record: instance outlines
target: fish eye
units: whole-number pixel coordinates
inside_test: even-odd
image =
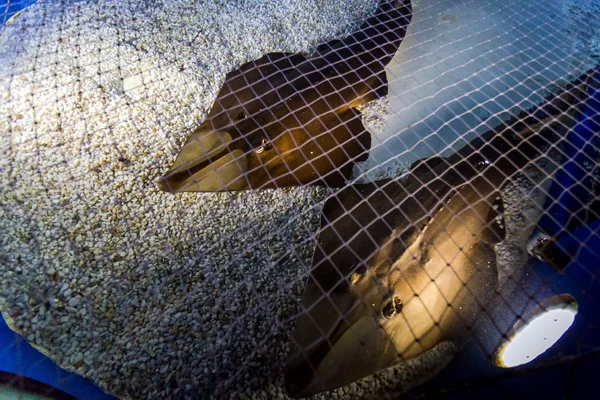
[[[237,120],[242,120],[247,118],[248,117],[246,113],[243,111],[242,111],[238,113],[236,117]]]
[[[350,277],[350,281],[352,285],[356,284],[356,283],[362,275],[366,272],[366,268],[364,265],[360,265],[351,275]]]
[[[261,142],[261,145],[256,151],[257,154],[260,154],[271,149],[272,147],[272,145],[267,139],[263,138]]]
[[[383,317],[387,319],[391,319],[392,318],[397,314],[402,312],[402,300],[397,296],[394,297],[384,306],[381,312]]]
[[[487,159],[485,159],[478,162],[477,161],[476,167],[479,169],[481,169],[490,165],[490,161]]]
[[[424,249],[421,255],[420,263],[423,264],[427,264],[430,260],[431,262],[431,258],[428,247],[425,249]]]

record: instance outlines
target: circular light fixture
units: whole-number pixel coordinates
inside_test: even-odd
[[[571,326],[577,313],[577,304],[574,298],[568,294],[561,294],[548,298],[530,310],[518,321],[514,325],[509,335],[509,339],[500,346],[496,353],[496,365],[505,368],[515,367],[532,361],[556,343]]]

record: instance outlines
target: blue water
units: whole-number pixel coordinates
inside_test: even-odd
[[[598,173],[596,166],[599,160],[600,132],[600,91],[596,88],[588,88],[589,97],[581,107],[577,125],[568,135],[564,152],[569,159],[556,174],[555,184],[551,188],[549,199],[546,206],[547,214],[540,222],[540,226],[550,234],[557,234],[565,230],[570,231],[576,229],[586,221],[586,207],[595,194],[593,186],[599,177],[593,175]],[[600,73],[596,73],[594,79],[600,83]]]
[[[5,321],[0,316],[0,370],[34,379],[57,388],[79,399],[92,400],[116,400],[116,398],[105,393],[89,381],[75,374],[70,373],[59,367],[48,358],[28,344],[24,338],[14,332],[7,326]]]
[[[23,9],[35,3],[38,0],[0,0],[0,25],[4,25],[14,14]]]

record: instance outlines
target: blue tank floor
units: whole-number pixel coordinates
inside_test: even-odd
[[[48,358],[28,344],[25,339],[11,330],[0,316],[0,370],[34,379],[59,389],[79,399],[92,400],[116,400],[116,397],[107,394],[86,379],[60,368]]]
[[[35,3],[38,0],[0,0],[0,27],[10,19],[13,15],[27,7]]]

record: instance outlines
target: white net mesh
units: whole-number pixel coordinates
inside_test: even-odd
[[[144,1],[0,1],[1,150],[0,223],[0,310],[8,325],[58,365],[87,378],[107,392],[122,398],[268,398],[313,395],[317,398],[392,398],[408,391],[417,397],[465,390],[464,381],[483,386],[511,377],[498,367],[501,345],[545,310],[579,310],[569,336],[523,369],[531,377],[552,367],[596,358],[599,290],[597,238],[600,126],[600,4],[597,0],[561,1],[416,0]],[[14,376],[0,381],[27,386],[28,366],[21,361]],[[515,353],[530,362],[544,335]],[[75,385],[66,383],[61,388],[74,396]],[[515,393],[492,386],[507,398]]]

